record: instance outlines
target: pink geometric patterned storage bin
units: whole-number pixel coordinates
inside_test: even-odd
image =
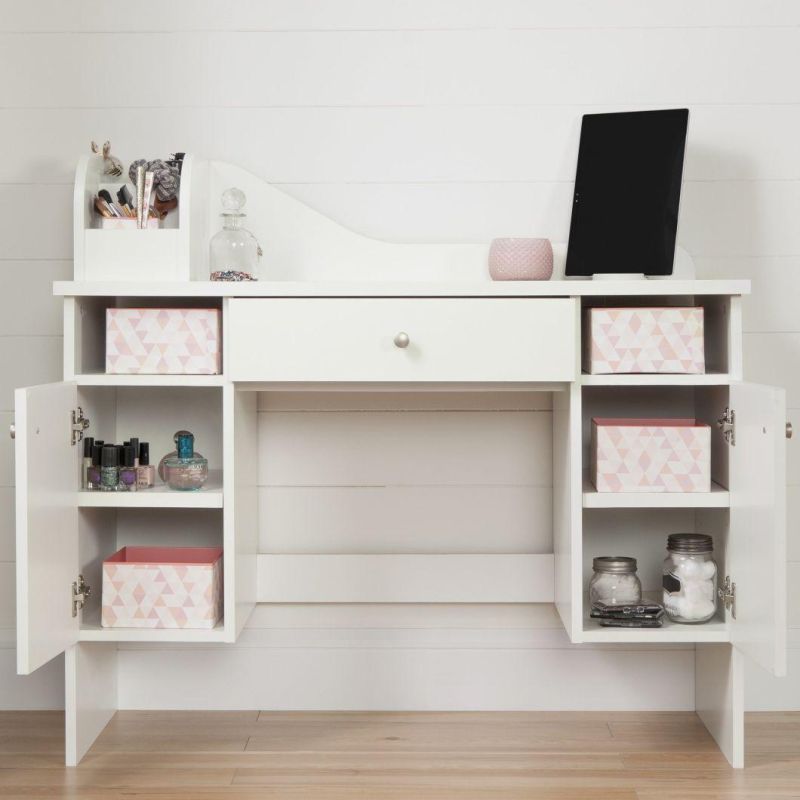
[[[593,418],[592,423],[592,439],[591,478],[598,492],[709,492],[711,487],[710,468],[710,427],[693,419],[607,419]]]
[[[212,629],[222,617],[223,589],[222,566],[223,549],[202,547],[124,547],[103,562],[102,601],[101,626],[109,627]]]
[[[592,308],[588,310],[582,369],[591,374],[646,373],[700,374],[705,373],[704,347],[704,309],[700,307],[659,308]]]
[[[218,309],[158,308],[108,308],[106,316],[106,372],[110,374],[217,374],[221,373],[220,314]]]

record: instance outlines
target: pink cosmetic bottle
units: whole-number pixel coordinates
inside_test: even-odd
[[[136,468],[137,479],[136,484],[138,489],[143,489],[152,488],[155,484],[155,467],[150,464],[149,449],[149,442],[140,442],[139,447],[138,465]]]

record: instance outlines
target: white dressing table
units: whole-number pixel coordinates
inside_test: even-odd
[[[379,257],[383,244],[360,238],[226,165],[190,164],[182,195],[181,226],[173,236],[175,280],[101,279],[96,258],[110,258],[112,238],[93,239],[85,217],[84,198],[92,193],[92,161],[82,162],[76,187],[76,280],[54,285],[65,306],[64,381],[16,391],[18,669],[26,675],[62,652],[66,654],[67,764],[77,764],[116,710],[116,646],[123,642],[234,643],[257,602],[448,602],[555,603],[569,639],[576,644],[695,643],[696,709],[732,765],[744,765],[743,660],[747,657],[778,676],[786,669],[784,392],[743,382],[740,298],[750,287],[743,281],[553,281],[533,284],[443,280],[431,282],[277,280],[243,285],[200,281],[213,188],[242,184],[256,207],[269,206],[294,236],[304,230],[315,242],[305,247],[306,265],[328,254],[339,265]],[[285,389],[318,391],[541,391],[553,394],[553,552],[540,554],[301,555],[258,553],[257,393]],[[735,603],[704,626],[667,625],[657,630],[600,628],[587,617],[586,562],[602,548],[603,531],[584,509],[612,516],[627,508],[694,508],[696,530],[713,534],[720,573],[735,582]],[[142,510],[169,518],[176,542],[193,544],[193,526],[180,520],[186,507],[207,519],[205,537],[224,546],[224,620],[213,631],[103,629],[98,622],[101,560],[123,544],[149,543],[135,517]],[[691,415],[713,426],[712,492],[705,494],[597,494],[586,481],[589,419],[600,409],[621,416]],[[594,305],[638,305],[701,304],[706,311],[706,375],[584,375],[580,367],[582,311]],[[159,306],[214,306],[223,312],[223,374],[213,376],[107,375],[103,370],[105,308],[132,304]],[[93,435],[168,437],[191,412],[198,441],[207,443],[213,476],[208,489],[192,496],[159,491],[109,495],[79,491],[81,447],[71,444],[83,414]],[[388,263],[435,260],[446,274],[456,255],[471,264],[478,246],[384,245]],[[716,423],[734,411],[735,445]],[[79,574],[93,589],[88,597],[80,595]],[[291,252],[289,239],[275,244],[276,252]],[[653,541],[653,553],[661,554],[664,543]]]

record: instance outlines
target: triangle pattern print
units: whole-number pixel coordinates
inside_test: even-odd
[[[605,424],[599,425],[593,422],[593,482],[598,492],[709,492],[711,488],[710,465],[710,427],[706,425],[621,425]]]
[[[167,564],[140,564],[107,562],[103,564],[102,609],[102,627],[212,629],[222,616],[223,583],[222,578],[222,560],[218,559],[214,564],[171,565]]]
[[[704,309],[700,307],[677,307],[673,308],[593,308],[589,310],[589,322],[588,363],[584,363],[584,369],[592,374],[668,373],[673,374],[703,374],[705,370],[704,345]]]
[[[106,372],[110,374],[219,374],[221,370],[220,313],[218,309],[190,309],[108,308],[106,320]]]

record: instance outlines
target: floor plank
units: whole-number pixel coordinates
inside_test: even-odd
[[[63,714],[55,712],[0,712],[0,796],[3,800],[83,798],[169,800],[447,800],[728,800],[800,797],[800,713],[750,714],[747,718],[747,767],[737,772],[729,767],[696,715],[686,712],[502,712],[417,713],[401,712],[119,712],[77,769],[63,768]]]

